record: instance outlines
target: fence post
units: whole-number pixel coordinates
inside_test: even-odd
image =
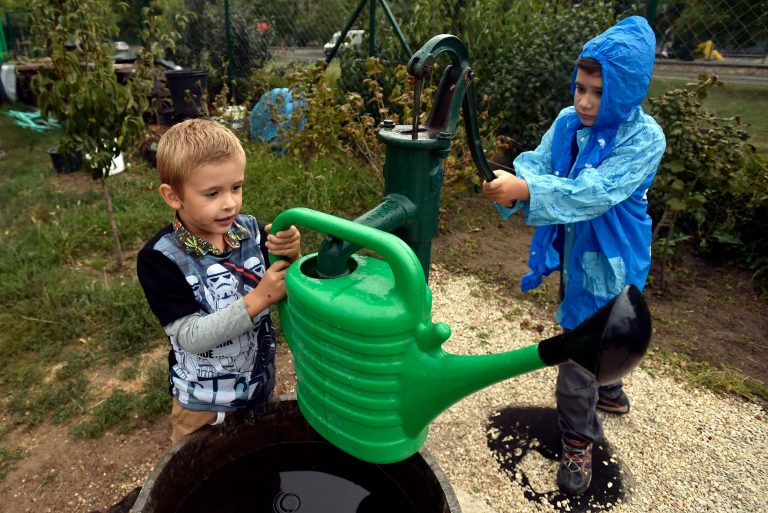
[[[228,86],[231,86],[232,82],[232,73],[231,73],[233,57],[233,47],[231,33],[231,22],[229,4],[229,0],[224,0],[225,29],[225,33],[227,52],[227,65],[226,69]]]
[[[655,32],[655,18],[659,0],[649,0],[646,13],[646,20],[651,27]]]
[[[5,55],[8,51],[5,37],[3,28],[3,24],[0,20],[0,65],[4,61]]]
[[[376,0],[370,0],[369,31],[369,57],[374,57],[376,53],[375,45],[376,25]]]

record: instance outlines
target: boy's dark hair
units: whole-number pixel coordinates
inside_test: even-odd
[[[577,62],[577,67],[582,70],[589,75],[602,75],[602,68],[599,62],[594,59],[590,58],[580,58]]]

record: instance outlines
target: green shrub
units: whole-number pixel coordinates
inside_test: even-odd
[[[725,85],[715,77],[702,75],[696,83],[691,83],[685,88],[671,90],[658,97],[650,99],[651,111],[664,130],[667,140],[667,148],[654,185],[649,193],[651,212],[655,220],[654,241],[667,251],[662,254],[663,262],[668,256],[671,243],[683,236],[693,236],[698,250],[708,253],[737,250],[754,269],[764,269],[766,265],[766,241],[757,227],[764,226],[768,219],[768,171],[765,157],[756,155],[754,147],[747,142],[749,135],[738,117],[718,117],[703,108],[702,102],[712,87]]]
[[[292,118],[293,128],[285,136],[285,149],[296,158],[306,162],[328,157],[332,155],[336,158],[358,156],[366,160],[379,176],[383,165],[383,156],[375,132],[375,120],[365,111],[362,97],[356,93],[348,93],[340,99],[336,88],[323,79],[325,67],[321,61],[308,68],[298,68],[289,73],[288,77],[294,92],[295,103],[294,109],[301,105]],[[373,88],[377,88],[375,93],[379,99],[382,94],[374,80]],[[379,73],[376,69],[371,74]]]
[[[189,0],[188,5],[189,11],[194,13],[175,48],[174,58],[181,64],[192,67],[208,67],[208,90],[210,98],[217,95],[225,85],[227,79],[231,80],[228,89],[234,96],[236,102],[240,103],[253,96],[249,79],[251,74],[264,67],[270,56],[269,48],[273,38],[273,31],[258,32],[258,17],[245,5],[230,10],[229,37],[232,45],[228,46],[226,22],[223,8],[219,3],[202,0]]]

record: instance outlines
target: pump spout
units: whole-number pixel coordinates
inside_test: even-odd
[[[408,224],[416,216],[417,206],[408,198],[398,193],[390,193],[385,196],[380,204],[354,220],[356,223],[391,233]],[[349,274],[348,262],[352,254],[357,251],[359,247],[342,239],[329,235],[324,238],[318,254],[317,272],[321,278],[335,278]]]
[[[483,388],[503,380],[549,366],[558,365],[569,361],[577,364],[593,375],[600,384],[612,383],[630,372],[640,361],[649,347],[651,336],[651,315],[638,287],[629,285],[616,297],[573,330],[520,349],[504,353],[474,356],[449,354],[440,347],[425,351],[414,347],[408,365],[402,369],[403,413],[406,430],[417,434],[443,411],[459,400]]]

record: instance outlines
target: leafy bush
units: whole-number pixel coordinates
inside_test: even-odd
[[[296,157],[308,162],[332,155],[359,155],[380,173],[383,165],[383,158],[375,132],[375,120],[365,112],[363,99],[359,94],[352,92],[340,99],[336,89],[323,78],[325,67],[321,61],[309,68],[296,68],[288,76],[295,97],[300,97],[304,103],[299,116],[294,113],[292,120],[294,127],[290,134],[286,134],[286,149]],[[371,74],[380,73],[379,69],[372,60]],[[378,89],[374,94],[380,98],[382,92]]]
[[[659,97],[650,98],[651,110],[667,136],[667,149],[655,182],[649,194],[651,210],[655,220],[654,241],[666,250],[680,235],[693,237],[699,250],[706,253],[737,248],[756,269],[767,267],[765,238],[757,235],[755,228],[768,223],[768,169],[764,156],[756,156],[754,147],[747,142],[749,135],[737,117],[729,118],[718,117],[703,108],[702,101],[712,87],[724,85],[717,78],[702,75],[696,83],[689,84],[687,88],[670,90]],[[662,254],[663,260],[670,255]]]

